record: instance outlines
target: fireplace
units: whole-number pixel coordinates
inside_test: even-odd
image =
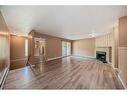
[[[102,51],[96,51],[96,59],[102,61],[103,63],[107,63],[106,58],[106,52]]]

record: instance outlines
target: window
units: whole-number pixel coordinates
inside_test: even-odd
[[[25,56],[28,56],[28,39],[25,39]]]

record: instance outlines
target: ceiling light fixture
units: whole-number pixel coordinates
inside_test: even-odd
[[[91,31],[93,32],[89,35],[92,37],[96,37],[94,36],[96,35],[94,30]]]
[[[91,37],[95,37],[95,33],[93,32],[91,35]]]

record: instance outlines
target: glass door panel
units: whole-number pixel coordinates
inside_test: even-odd
[[[62,41],[62,56],[67,56],[71,54],[71,43],[70,42]]]

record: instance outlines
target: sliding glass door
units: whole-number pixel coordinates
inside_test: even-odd
[[[62,41],[62,56],[66,56],[71,55],[71,43],[70,42]]]

